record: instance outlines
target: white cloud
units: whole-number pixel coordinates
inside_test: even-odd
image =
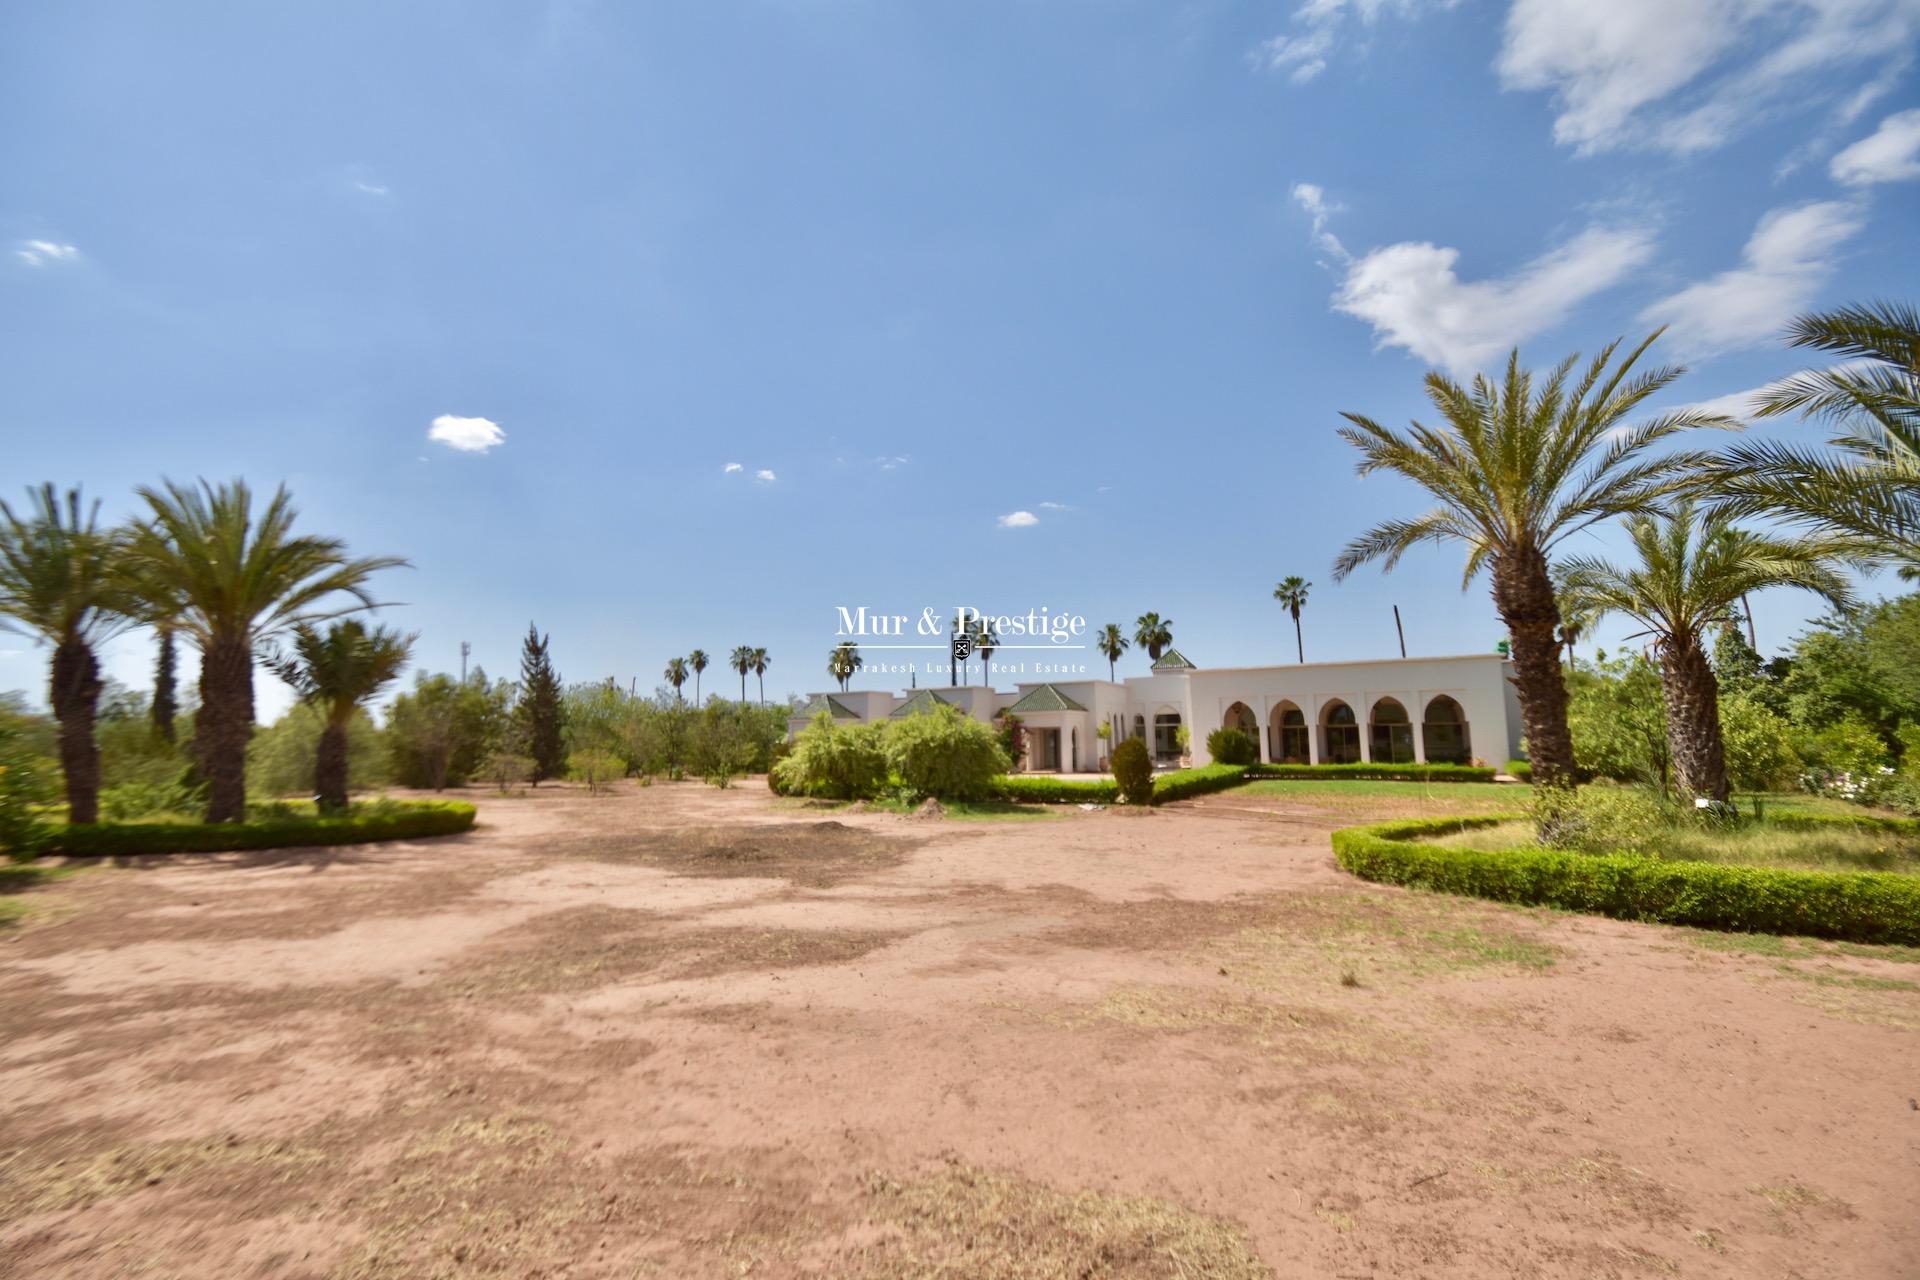
[[[1832,178],[1844,184],[1857,186],[1920,179],[1920,107],[1886,116],[1874,133],[1848,146],[1833,158],[1830,167]]]
[[[743,472],[743,465],[737,462],[727,462],[723,468],[723,474],[731,474]]]
[[[1825,100],[1808,82],[1815,74],[1864,65],[1904,63],[1920,24],[1920,8],[1910,0],[1613,0],[1603,4],[1559,0],[1512,0],[1496,67],[1504,88],[1553,92],[1557,102],[1554,139],[1587,154],[1625,146],[1644,146],[1683,154],[1717,147],[1771,113]]]
[[[1033,526],[1039,524],[1039,518],[1031,512],[1023,510],[1018,510],[997,518],[998,526],[1004,528],[1021,528]]]
[[[1751,424],[1755,421],[1762,398],[1784,388],[1791,379],[1783,379],[1710,399],[1681,406],[1676,411],[1693,411],[1727,416],[1743,423]],[[1832,366],[1827,372],[1839,373],[1860,371],[1873,367],[1875,362],[1868,360],[1853,360]]]
[[[1713,354],[1773,339],[1794,314],[1804,311],[1832,270],[1831,253],[1862,228],[1858,212],[1850,203],[1828,201],[1772,210],[1763,216],[1743,250],[1743,265],[1692,285],[1651,305],[1640,314],[1643,320],[1672,326],[1677,347],[1692,357]]]
[[[1342,286],[1333,297],[1333,308],[1372,324],[1379,346],[1398,346],[1461,377],[1476,371],[1509,348],[1556,325],[1586,299],[1618,283],[1652,256],[1655,237],[1646,229],[1590,228],[1503,278],[1463,281],[1456,272],[1459,250],[1426,242],[1406,242],[1375,249],[1350,262]]]
[[[1052,501],[1042,501],[1038,505],[1042,510],[1059,511],[1067,511],[1073,509],[1068,505],[1063,503]]]
[[[29,266],[40,267],[53,263],[74,261],[80,255],[77,247],[71,244],[54,242],[41,239],[32,239],[21,242],[15,250],[15,255]]]
[[[433,419],[428,434],[428,439],[462,452],[485,453],[504,442],[505,432],[494,422],[483,417],[464,417],[452,415],[442,415]]]
[[[909,457],[904,455],[884,456],[874,459],[874,465],[884,471],[895,470],[909,462]]]
[[[354,178],[353,185],[356,190],[368,195],[379,197],[384,197],[390,193],[390,189],[385,185]]]
[[[1300,182],[1291,187],[1292,198],[1311,216],[1313,241],[1321,250],[1342,263],[1351,261],[1351,256],[1340,241],[1327,227],[1333,214],[1343,211],[1344,207],[1327,201],[1324,189],[1316,184]]]
[[[1296,86],[1310,82],[1321,73],[1346,32],[1350,14],[1364,27],[1372,25],[1384,11],[1410,18],[1429,8],[1451,8],[1454,0],[1308,0],[1291,15],[1297,32],[1272,38],[1255,47],[1248,55],[1251,63],[1260,69],[1285,73]]]
[[[762,469],[756,471],[754,475],[755,480],[762,483],[774,483],[777,479],[775,472],[769,469]]]

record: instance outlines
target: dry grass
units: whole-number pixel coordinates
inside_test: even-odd
[[[1255,1280],[1271,1276],[1241,1226],[1156,1198],[1059,1191],[1033,1182],[956,1164],[932,1176],[901,1181],[873,1174],[866,1185],[875,1219],[888,1228],[882,1239],[853,1253],[835,1273],[855,1277],[964,1277],[979,1280],[1101,1280],[1110,1276],[1150,1280],[1203,1277],[1213,1280]]]
[[[778,878],[806,887],[826,887],[902,864],[920,841],[881,835],[829,820],[730,827],[702,827],[632,832],[613,837],[584,838],[563,846],[566,857],[614,863],[640,863],[691,876],[714,878]]]
[[[1910,874],[1920,873],[1920,839],[1866,828],[1824,827],[1809,829],[1787,829],[1760,824],[1721,829],[1679,826],[1651,834],[1644,853],[1666,859],[1814,871],[1886,871]],[[1516,821],[1435,838],[1432,842],[1441,846],[1496,851],[1534,847],[1534,831],[1530,822]]]
[[[203,1182],[238,1173],[253,1181],[263,1176],[276,1181],[292,1181],[326,1162],[322,1153],[283,1142],[249,1141],[230,1135],[193,1140],[125,1145],[97,1150],[81,1139],[16,1148],[0,1154],[0,1221],[12,1220],[28,1214],[80,1207],[147,1188],[186,1182]]]

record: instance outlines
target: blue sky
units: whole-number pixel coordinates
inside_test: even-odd
[[[1797,310],[1864,297],[1920,295],[1920,91],[1915,0],[1630,0],[1615,4],[1309,0],[1309,4],[981,3],[210,5],[12,6],[0,23],[0,487],[80,482],[122,514],[135,484],[167,476],[287,481],[311,527],[416,563],[381,583],[429,668],[454,668],[463,638],[489,671],[511,673],[529,619],[549,631],[565,677],[655,681],[668,656],[759,643],[773,654],[768,692],[821,687],[838,604],[915,614],[925,606],[1078,612],[1097,624],[1157,609],[1203,666],[1290,659],[1291,629],[1269,591],[1290,572],[1316,581],[1306,617],[1309,658],[1391,656],[1396,602],[1415,654],[1484,651],[1502,635],[1483,588],[1460,594],[1458,552],[1436,549],[1334,585],[1329,561],[1366,524],[1420,507],[1404,484],[1354,478],[1337,411],[1406,421],[1432,364],[1467,374],[1517,344],[1536,366],[1667,321],[1661,353],[1692,365],[1673,403],[1732,397],[1801,365],[1774,337]],[[45,652],[0,636],[0,687],[43,693]],[[1764,649],[1790,638],[1807,606],[1786,594],[1759,603]],[[148,645],[135,636],[115,644],[112,672],[144,684]],[[286,699],[263,675],[263,710]]]

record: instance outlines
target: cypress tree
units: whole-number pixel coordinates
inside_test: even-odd
[[[170,744],[176,740],[177,691],[175,643],[171,628],[163,625],[158,630],[159,645],[150,715],[155,733]]]
[[[549,658],[549,637],[542,637],[534,624],[530,624],[529,632],[523,644],[520,700],[515,712],[526,753],[534,763],[531,781],[536,785],[543,779],[562,776],[565,766],[565,756],[560,685]]]

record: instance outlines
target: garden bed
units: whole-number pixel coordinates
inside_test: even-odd
[[[1435,838],[1513,823],[1515,816],[1407,820],[1339,830],[1331,838],[1341,867],[1363,879],[1507,902],[1549,906],[1625,919],[1744,932],[1790,934],[1867,943],[1920,945],[1920,877],[1877,871],[1814,871],[1671,859],[1632,854],[1586,854],[1534,847],[1486,849],[1432,843]]]

